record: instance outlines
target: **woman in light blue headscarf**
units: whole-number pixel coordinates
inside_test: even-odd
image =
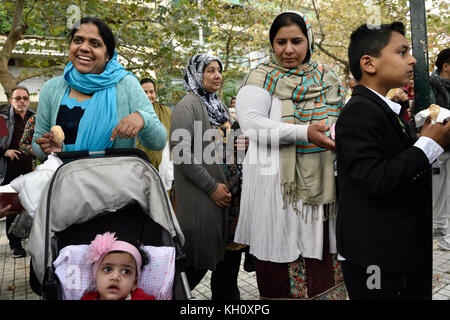
[[[107,24],[95,17],[84,17],[80,22],[70,33],[69,62],[65,68],[63,76],[54,78],[46,82],[41,91],[36,120],[35,133],[33,139],[33,151],[39,158],[44,158],[52,152],[85,150],[94,151],[110,148],[128,148],[136,146],[136,135],[146,148],[153,150],[161,150],[165,146],[167,133],[164,127],[159,120],[151,104],[140,85],[138,80],[118,62],[113,33]],[[58,124],[63,130],[65,138],[63,143],[55,141],[51,128]]]

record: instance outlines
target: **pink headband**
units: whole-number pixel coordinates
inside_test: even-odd
[[[128,253],[132,255],[136,261],[138,280],[140,277],[140,271],[142,263],[142,258],[140,253],[135,246],[123,241],[118,241],[114,233],[107,232],[102,235],[98,234],[88,247],[87,261],[89,264],[94,263],[93,268],[94,282],[96,279],[96,273],[99,266],[104,256],[108,253],[112,251],[123,251]]]

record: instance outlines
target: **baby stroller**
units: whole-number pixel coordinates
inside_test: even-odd
[[[54,263],[61,251],[68,246],[88,245],[98,233],[115,232],[117,236],[133,236],[145,246],[170,247],[175,258],[173,284],[171,298],[178,300],[191,299],[191,294],[184,271],[182,246],[184,242],[184,238],[174,213],[167,193],[156,169],[151,166],[145,153],[137,149],[109,149],[104,152],[63,152],[56,155],[66,162],[57,169],[52,178],[45,187],[39,208],[35,215],[29,239],[29,252],[31,256],[30,269],[30,284],[33,291],[47,300],[58,300],[66,298],[61,282],[56,273]]]

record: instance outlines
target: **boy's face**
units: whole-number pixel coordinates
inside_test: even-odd
[[[373,62],[375,69],[375,73],[376,81],[382,86],[388,89],[401,87],[408,84],[413,75],[413,67],[416,63],[416,59],[410,54],[410,47],[408,41],[404,36],[397,32],[392,32],[391,38],[389,44],[381,50],[381,56],[377,58],[373,57]]]

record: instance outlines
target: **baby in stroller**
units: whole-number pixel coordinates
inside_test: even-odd
[[[138,279],[137,287],[142,289],[148,295],[154,296],[155,300],[187,299],[191,297],[182,264],[184,255],[182,249],[184,238],[170,203],[167,193],[157,172],[141,155],[130,152],[135,150],[117,150],[117,154],[110,150],[103,156],[76,156],[71,153],[67,155],[71,160],[58,168],[46,185],[34,218],[29,242],[30,264],[30,285],[33,291],[47,300],[79,300],[87,293],[97,290],[92,271],[92,264],[86,264],[86,258],[89,245],[96,236],[112,231],[120,239],[126,241],[130,238],[135,239],[144,246],[139,248],[145,250],[149,258],[149,263],[141,265],[142,271]],[[66,154],[59,154],[60,159]]]
[[[98,234],[88,247],[87,262],[92,265],[92,272],[97,290],[84,294],[81,300],[154,300],[154,295],[147,295],[142,289],[137,287],[143,267],[149,262],[146,252],[142,249],[136,241],[130,241],[128,242],[117,240],[114,233],[107,232],[102,235]]]

